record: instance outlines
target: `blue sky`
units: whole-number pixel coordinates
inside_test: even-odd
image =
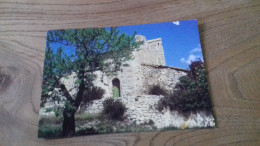
[[[126,26],[121,26],[117,28],[122,32],[120,33],[125,33],[131,36],[136,30],[137,34],[145,36],[147,40],[155,39],[157,38],[161,38],[165,56],[166,64],[168,66],[176,67],[180,68],[187,69],[191,61],[197,60],[199,57],[203,61],[198,28],[197,20],[188,20],[186,21],[180,21],[163,23],[149,24],[140,25]],[[71,54],[75,53],[71,47],[65,46],[61,44],[57,43],[52,43],[51,46],[55,51],[60,45],[66,54]]]
[[[148,41],[149,40],[158,38],[162,38],[162,42],[164,50],[165,55],[166,65],[169,66],[177,67],[186,69],[190,63],[190,61],[193,61],[198,59],[199,57],[202,61],[203,60],[200,42],[199,35],[197,20],[189,20],[185,21],[180,21],[163,23],[149,24],[140,25],[126,26],[121,26],[117,28],[120,30],[123,34],[123,32],[129,35],[133,34],[135,30],[139,35],[144,35]]]

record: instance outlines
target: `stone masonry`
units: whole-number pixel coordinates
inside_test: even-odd
[[[153,121],[154,125],[158,128],[162,128],[170,126],[173,127],[179,127],[181,128],[183,126],[187,128],[202,127],[212,127],[215,125],[213,116],[208,116],[204,113],[200,112],[202,113],[192,114],[188,119],[183,117],[177,112],[170,112],[169,110],[165,110],[161,112],[160,112],[156,109],[157,101],[164,97],[162,96],[150,95],[143,95],[141,96],[129,96],[120,98],[119,100],[123,102],[125,105],[127,109],[125,115],[129,120],[132,123],[139,124],[137,125],[142,124],[149,123],[149,121]],[[96,114],[101,113],[103,109],[102,100],[95,100],[86,110],[85,108],[85,113],[92,114]]]
[[[160,38],[151,40],[146,40],[145,36],[138,35],[134,38],[137,42],[142,41],[143,43],[138,50],[133,52],[133,57],[134,59],[127,62],[128,66],[127,67],[123,67],[113,76],[107,76],[106,74],[99,71],[96,72],[97,77],[95,81],[94,80],[94,85],[98,86],[102,88],[106,91],[105,98],[112,97],[113,93],[112,92],[113,85],[112,83],[113,79],[118,79],[120,82],[120,93],[122,97],[129,96],[135,96],[147,94],[147,90],[150,86],[158,84],[168,88],[168,89],[172,89],[178,80],[179,77],[186,75],[187,70],[183,69],[180,69],[172,67],[164,66],[166,65],[162,43],[162,41]]]

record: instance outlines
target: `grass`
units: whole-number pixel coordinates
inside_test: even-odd
[[[39,125],[43,125],[56,124],[62,124],[63,120],[63,117],[61,116],[58,117],[54,116],[50,116],[46,117],[41,117],[39,121]]]
[[[63,120],[63,117],[61,116],[55,117],[57,116],[43,116],[45,117],[41,117],[39,121],[39,125],[58,124],[62,124]],[[75,114],[75,122],[81,122],[92,121],[96,119],[99,119],[100,117],[100,115],[84,114]]]
[[[61,116],[57,117],[55,116],[51,116],[49,117],[41,117],[39,121],[38,137],[41,138],[56,138],[60,137],[62,131],[62,127],[63,117]]]
[[[98,114],[75,114],[75,121],[92,121],[96,119],[100,119],[100,115]]]
[[[61,125],[57,125],[51,124],[52,125],[48,125],[40,126],[38,130],[38,137],[41,138],[55,138],[60,137],[62,130],[62,129]]]
[[[56,138],[60,137],[62,130],[63,117],[61,116],[55,117],[57,116],[44,116],[46,117],[41,117],[39,121],[38,137],[41,138]],[[99,115],[81,114],[75,114],[75,119],[76,125],[80,125],[85,123],[89,121],[92,121],[99,118],[100,117]],[[90,128],[84,128],[86,129],[81,129],[78,131],[76,131],[76,135],[82,135],[91,134],[96,134],[97,132]]]
[[[144,132],[156,130],[158,129],[152,125],[152,122],[146,122],[148,123],[143,125],[139,125],[131,124],[129,125],[123,122],[120,122],[112,120],[102,119],[101,115],[80,114],[76,114],[75,117],[76,127],[76,132],[75,136],[86,135],[93,135],[102,134],[115,133],[136,132]],[[63,118],[62,117],[58,117],[52,116],[54,117],[43,117],[40,119],[38,133],[38,137],[41,138],[57,138],[61,137],[62,127]],[[86,123],[95,120],[96,122],[94,125],[90,127],[85,125],[85,127],[81,127]]]
[[[89,135],[98,134],[98,132],[93,128],[81,128],[78,130],[76,130],[76,136],[85,135]]]
[[[152,121],[150,121],[141,125],[132,124],[128,124],[124,122],[114,121],[115,120],[102,119],[102,115],[80,114],[76,114],[75,117],[76,127],[76,132],[75,136],[86,135],[94,135],[101,134],[116,133],[137,132],[142,132],[159,131],[157,130],[164,131],[180,129],[186,129],[185,125],[182,126],[184,127],[177,127],[171,126],[160,129],[157,129],[153,124],[155,123]],[[54,117],[43,117],[40,119],[38,133],[38,137],[41,138],[57,138],[61,137],[62,127],[63,118],[61,117],[62,116],[58,117],[52,116]],[[91,126],[85,124],[89,122],[94,122],[95,124]],[[196,127],[193,128],[196,129]],[[198,127],[201,128],[203,127]]]

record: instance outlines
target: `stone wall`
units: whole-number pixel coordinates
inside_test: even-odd
[[[125,115],[130,123],[134,123],[138,125],[143,124],[153,123],[155,127],[159,129],[167,127],[185,128],[204,127],[213,127],[215,126],[214,119],[212,115],[206,115],[205,113],[201,113],[193,114],[188,118],[186,118],[179,114],[178,112],[174,111],[165,110],[161,112],[160,112],[156,109],[156,105],[161,98],[163,98],[163,96],[150,95],[144,95],[140,96],[129,96],[123,97],[118,100],[120,100],[124,103],[127,109]],[[89,104],[86,109],[82,109],[85,114],[99,114],[103,111],[103,106],[102,102],[106,99],[102,99],[100,100],[96,100]],[[54,112],[46,112],[46,109],[56,106],[54,103],[46,105],[43,109],[42,107],[40,111],[40,116],[55,116]],[[63,107],[63,105],[59,103],[59,106]],[[78,113],[81,110],[79,109]]]
[[[168,91],[173,91],[173,89],[178,82],[179,82],[179,78],[182,76],[184,76],[187,74],[187,70],[181,69],[165,66],[156,66],[152,65],[142,64],[141,68],[143,76],[143,83],[142,87],[143,91],[142,92],[147,94],[150,88],[154,85],[159,85]]]
[[[125,114],[130,122],[132,123],[139,124],[137,125],[148,123],[152,121],[157,128],[173,127],[182,128],[204,127],[212,127],[215,125],[213,116],[211,115],[207,115],[203,113],[191,114],[190,118],[186,118],[176,112],[171,112],[167,110],[160,112],[156,109],[156,105],[161,98],[163,98],[163,96],[150,95],[143,95],[141,96],[133,96],[123,97],[118,100],[121,100],[126,106],[127,110]],[[86,113],[93,114],[97,114],[101,112],[103,108],[102,104],[103,100],[97,100],[85,110]]]
[[[153,65],[165,65],[164,50],[163,51],[162,41],[160,38],[151,40],[146,40],[145,36],[137,35],[135,38],[137,42],[142,41],[143,43],[138,50],[132,52],[133,58],[134,59],[127,62],[125,62],[129,65],[127,67],[123,67],[113,75],[109,76],[99,71],[96,72],[97,78],[94,82],[94,85],[98,86],[102,88],[106,91],[105,98],[112,97],[112,80],[116,78],[119,79],[120,83],[120,88],[121,96],[133,96],[142,95],[144,94],[142,89],[144,80],[145,79],[143,74],[147,72],[142,72],[143,69],[141,64],[145,63]]]

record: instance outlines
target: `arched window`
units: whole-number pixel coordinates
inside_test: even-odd
[[[112,88],[113,92],[113,98],[117,99],[118,98],[120,97],[120,83],[119,79],[116,78],[112,80],[113,90]]]

